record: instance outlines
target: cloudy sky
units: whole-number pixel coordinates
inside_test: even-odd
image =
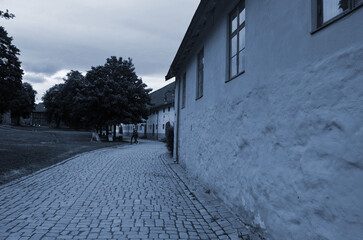
[[[17,16],[10,20],[0,19],[0,25],[5,27],[9,35],[14,38],[13,42],[21,51],[20,59],[22,63],[22,67],[25,72],[23,81],[31,83],[38,92],[37,102],[41,101],[41,97],[47,89],[55,84],[63,82],[66,73],[71,70],[88,71],[93,66],[103,65],[108,57],[113,56],[126,58],[131,57],[136,68],[136,72],[148,86],[155,90],[169,83],[165,82],[164,78],[180,44],[200,0],[62,0],[0,0],[0,10],[8,9]]]

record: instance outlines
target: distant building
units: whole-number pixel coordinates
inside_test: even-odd
[[[312,0],[276,1],[202,0],[199,5],[166,77],[170,79],[176,76],[176,87],[175,157],[189,172],[207,186],[244,218],[244,222],[263,229],[275,239],[362,239],[363,233],[363,77],[363,0]]]
[[[35,108],[31,114],[31,121],[33,126],[49,126],[48,118],[48,114],[46,113],[46,109],[43,103],[38,103],[40,104],[36,104]]]
[[[174,102],[175,82],[174,82],[150,94],[151,102],[149,119],[146,122],[146,132],[147,138],[161,140],[165,138],[165,134],[169,127],[174,125],[175,112],[174,107]]]
[[[162,88],[150,93],[151,103],[149,107],[150,111],[150,114],[145,122],[136,125],[138,132],[139,137],[144,137],[150,139],[161,140],[165,139],[166,133],[169,127],[174,126],[175,111],[174,108],[174,101],[175,83],[173,82]],[[123,134],[131,136],[132,134],[134,125],[130,124],[126,125],[123,125]]]
[[[20,125],[25,126],[31,126],[29,125],[36,126],[49,126],[48,120],[48,116],[46,112],[46,109],[43,103],[38,103],[40,104],[36,104],[34,109],[28,118],[26,118],[20,117]],[[8,125],[12,124],[16,124],[17,120],[18,119],[12,119],[11,116],[11,111],[8,112],[2,115],[2,124],[8,124]]]

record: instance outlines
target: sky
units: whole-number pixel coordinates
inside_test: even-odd
[[[133,59],[136,73],[151,89],[156,90],[170,83],[165,81],[165,77],[200,0],[62,0],[0,0],[0,7],[3,11],[7,9],[17,17],[7,20],[1,18],[0,23],[13,38],[13,44],[19,48],[21,52],[19,57],[24,71],[23,82],[29,82],[38,93],[36,102],[40,102],[44,92],[55,84],[62,83],[63,79],[70,70],[78,70],[85,74],[93,66],[103,65],[108,57],[114,56]]]

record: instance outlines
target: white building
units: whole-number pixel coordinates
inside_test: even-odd
[[[177,113],[175,131],[175,157],[192,175],[196,176],[221,198],[243,216],[244,221],[261,228],[273,239],[344,239],[357,240],[363,237],[363,49],[363,0],[284,0],[244,1],[202,0],[194,16],[171,66],[166,79],[176,77],[175,103]]]
[[[175,81],[162,88],[150,93],[151,104],[150,105],[150,114],[148,118],[145,122],[136,125],[138,132],[139,137],[142,137],[150,139],[161,140],[165,139],[166,133],[169,127],[174,126],[174,120],[175,116],[174,103]],[[131,136],[135,125],[130,124],[128,125],[123,125],[123,130],[124,134]]]

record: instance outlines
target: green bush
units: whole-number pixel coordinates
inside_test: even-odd
[[[166,141],[167,147],[170,153],[173,154],[174,140],[174,129],[172,126],[167,130],[166,135]]]

